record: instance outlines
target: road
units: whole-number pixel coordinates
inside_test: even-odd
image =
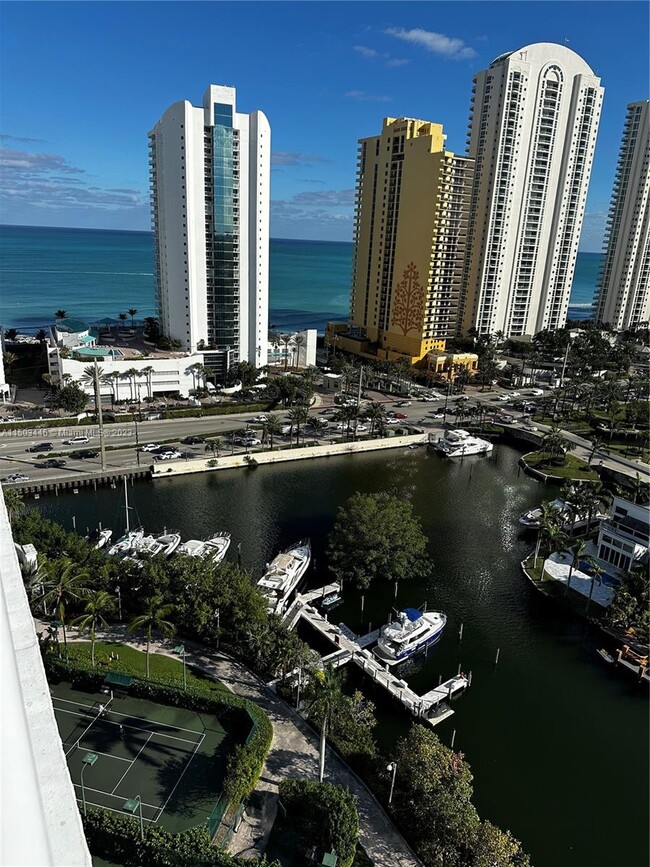
[[[77,426],[73,419],[69,428],[38,428],[38,421],[32,428],[10,431],[0,431],[0,479],[18,471],[28,476],[31,482],[60,480],[102,470],[100,458],[81,460],[68,457],[72,451],[87,448],[99,451],[99,432],[97,426]],[[249,412],[223,416],[148,421],[134,422],[105,425],[106,469],[111,471],[138,466],[147,467],[154,463],[151,453],[136,451],[136,443],[176,443],[190,435],[225,437],[233,431],[242,429],[248,424],[262,428],[251,421],[255,414]],[[400,398],[369,391],[368,398],[381,402],[390,410],[406,415],[405,422],[431,432],[443,430],[443,420],[432,417],[442,412],[445,402],[444,398],[431,402],[413,399],[409,407],[399,407]],[[501,389],[483,392],[471,387],[467,389],[468,403],[484,403],[494,410],[495,415],[505,412],[514,418],[513,426],[521,427],[523,414],[498,398],[509,393]],[[634,477],[637,472],[644,478],[649,479],[649,469],[647,465],[597,452],[594,457],[594,463]],[[54,447],[52,453],[60,454],[67,464],[64,468],[39,469],[34,465],[40,461],[36,454],[26,451],[30,446],[49,441]],[[578,445],[572,454],[586,460],[590,457],[591,447],[587,440],[566,431],[565,437]],[[318,415],[333,405],[333,395],[318,394],[310,415]],[[181,446],[184,455],[179,460],[206,456],[203,445]],[[65,445],[63,441],[81,433],[90,436],[87,444]],[[448,401],[448,420],[454,421],[453,411],[458,403],[458,396],[452,396]],[[341,437],[340,433],[329,429],[322,435],[330,439]],[[536,423],[540,437],[548,430],[550,426]],[[524,389],[520,396],[532,399],[530,389]],[[276,436],[276,442],[288,442],[288,437]],[[245,448],[235,445],[235,453],[246,452]],[[281,410],[277,413],[283,418],[287,413]],[[258,446],[248,449],[252,454]],[[230,452],[230,441],[225,452]]]

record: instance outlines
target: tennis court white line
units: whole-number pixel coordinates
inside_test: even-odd
[[[124,815],[124,811],[112,808],[97,804],[86,799],[87,806],[97,807],[97,808],[114,812],[123,816]],[[143,822],[148,822],[153,824],[157,821],[154,819],[150,819],[143,815]],[[78,803],[82,803],[81,798],[77,798]],[[136,819],[139,819],[139,816],[136,816]]]
[[[122,796],[113,795],[103,790],[98,790],[88,786],[84,784],[84,791],[90,791],[95,792],[103,795],[107,797],[111,797],[117,800],[121,800],[122,802],[126,799]],[[146,802],[142,802],[143,807],[148,807],[154,810],[159,810],[161,806],[157,805],[153,805]],[[80,784],[74,783],[75,789],[81,789]]]
[[[137,760],[141,753],[145,749],[154,734],[152,733],[142,746],[134,758],[131,763],[122,776],[110,794],[113,795],[120,784],[124,778],[128,773],[131,769],[133,765]]]
[[[164,803],[155,817],[156,823],[161,816],[179,784],[194,758],[200,746],[205,738],[205,734],[203,734],[201,740],[196,745],[186,765],[169,795],[167,799]]]
[[[159,723],[149,719],[136,716],[132,714],[126,714],[111,710],[110,712],[117,716],[128,717],[139,720],[146,723],[162,726],[198,735],[204,736],[204,732],[188,729],[182,727],[164,723]],[[73,701],[60,698],[53,696],[53,701],[60,701],[89,709],[93,707],[93,705],[86,705]],[[61,707],[57,709],[63,710]]]
[[[88,725],[84,730],[80,737],[75,741],[75,746],[80,743],[83,738],[87,733],[93,725],[95,725],[100,718],[106,714],[110,706],[112,699],[105,705],[100,704],[100,707],[96,716]],[[66,757],[74,748],[73,746],[66,754]],[[90,705],[91,710],[95,705]]]
[[[101,755],[114,759],[125,762],[129,763],[133,760],[108,753],[103,752],[93,749],[92,752]],[[83,748],[80,745],[79,748],[83,751],[88,751]],[[64,748],[70,744],[63,743]],[[74,745],[76,747],[76,741]]]
[[[194,746],[197,742],[189,739],[181,738],[167,734],[163,732],[153,731],[150,729],[142,728],[137,726],[125,725],[123,728],[146,733],[150,733],[166,738],[181,741],[179,742],[190,744]],[[81,718],[79,714],[75,711],[67,710],[63,708],[55,708],[59,712],[77,716]],[[143,720],[137,717],[127,714],[121,714],[115,711],[110,710],[109,713],[113,715]],[[103,722],[113,725],[120,725],[120,724],[102,715]],[[179,727],[175,727],[165,724],[160,724],[175,729],[189,732],[193,730],[183,729]],[[193,733],[201,735],[202,740],[206,735],[203,733],[194,731]],[[153,721],[144,720],[153,725],[159,725]],[[91,723],[91,727],[95,723]]]

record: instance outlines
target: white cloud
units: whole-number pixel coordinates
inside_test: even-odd
[[[392,97],[384,95],[375,95],[362,90],[352,90],[345,93],[346,97],[359,101],[370,102],[391,102]]]
[[[378,57],[379,52],[374,49],[361,45],[355,45],[352,49],[362,56],[369,59]]]
[[[452,59],[458,60],[471,58],[476,56],[476,51],[464,43],[462,39],[447,36],[443,34],[418,28],[411,29],[399,28],[388,28],[384,32],[389,35],[406,42],[421,46],[428,51]]]
[[[410,62],[408,59],[394,57],[387,52],[382,53],[370,47],[362,45],[353,45],[353,50],[368,60],[378,60],[388,67],[398,67],[406,65]]]

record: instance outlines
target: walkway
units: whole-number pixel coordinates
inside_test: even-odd
[[[187,663],[230,687],[234,692],[255,702],[267,712],[273,725],[274,738],[261,776],[244,820],[229,847],[230,853],[245,857],[260,858],[266,846],[276,814],[278,786],[282,780],[294,777],[318,778],[318,739],[302,718],[268,688],[265,683],[243,665],[226,655],[189,642],[185,642]],[[421,862],[413,853],[369,790],[328,746],[325,780],[347,787],[357,798],[360,817],[360,841],[369,856],[377,867],[421,867]],[[107,632],[97,634],[97,639],[119,641],[141,650],[145,648],[146,639],[126,634],[125,627],[116,627]],[[174,640],[165,642],[152,641],[150,651],[176,657],[171,651]],[[46,629],[48,625],[36,619],[37,632]],[[87,641],[73,634],[68,635],[68,641]]]

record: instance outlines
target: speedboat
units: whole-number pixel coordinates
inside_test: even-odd
[[[539,529],[540,525],[540,520],[542,516],[542,510],[539,506],[538,508],[522,513],[519,519],[519,523],[523,526],[532,529]],[[568,512],[568,505],[562,498],[557,498],[546,504],[562,514]]]
[[[331,611],[343,602],[343,598],[338,591],[334,591],[324,596],[318,603],[320,608],[325,611]]]
[[[436,450],[450,458],[461,457],[478,454],[487,454],[493,450],[493,444],[489,441],[471,435],[468,431],[458,429],[448,431],[443,438],[438,441],[435,446]]]
[[[397,619],[382,627],[377,646],[373,651],[374,655],[385,664],[391,666],[402,662],[435,643],[439,640],[447,622],[447,616],[441,612],[423,612],[413,608],[406,608],[398,613]]]
[[[214,534],[206,540],[191,539],[177,547],[177,554],[211,560],[216,563],[221,562],[224,558],[231,542],[231,537],[229,533],[225,532],[219,532]]]
[[[269,613],[282,614],[286,608],[289,597],[296,588],[309,565],[311,558],[311,550],[310,541],[306,539],[297,543],[276,556],[271,563],[267,565],[267,569],[257,585],[267,600],[267,609]]]
[[[96,529],[88,534],[85,538],[95,549],[99,550],[105,547],[112,537],[112,529]]]
[[[166,557],[170,557],[176,550],[180,544],[181,538],[180,533],[166,533],[155,538],[156,543],[162,546],[162,550],[159,553]]]
[[[129,530],[110,547],[107,552],[107,556],[127,556],[133,549],[144,537],[144,530],[140,528],[135,530]]]

